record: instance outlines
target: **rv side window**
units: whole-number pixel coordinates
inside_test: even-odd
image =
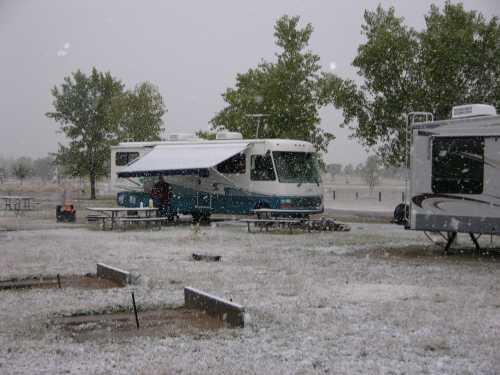
[[[117,152],[116,155],[115,160],[116,160],[115,164],[118,166],[124,166],[128,164],[132,161],[139,157],[139,153],[137,152]]]
[[[481,194],[483,190],[484,158],[484,138],[480,137],[440,137],[434,139],[432,143],[432,192],[437,193],[464,194]]]
[[[262,181],[274,180],[276,179],[273,166],[272,159],[270,154],[264,155],[251,155],[251,180]]]
[[[246,157],[244,153],[240,153],[222,162],[217,165],[217,171],[224,174],[245,174],[246,170],[245,164],[246,162]]]

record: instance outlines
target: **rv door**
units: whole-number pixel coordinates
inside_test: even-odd
[[[200,209],[211,209],[212,207],[212,196],[209,192],[199,191],[198,191],[196,195],[196,203],[195,208]]]

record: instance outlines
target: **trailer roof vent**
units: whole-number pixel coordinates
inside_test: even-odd
[[[458,106],[453,107],[452,112],[452,119],[467,118],[471,117],[486,116],[493,116],[497,115],[495,107],[490,105],[482,104],[471,104]]]
[[[242,134],[238,132],[220,132],[216,134],[216,140],[228,140],[243,139]]]
[[[167,141],[193,141],[198,140],[198,138],[195,134],[191,133],[175,133],[167,135]]]

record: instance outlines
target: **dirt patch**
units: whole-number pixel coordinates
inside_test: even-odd
[[[0,290],[15,289],[40,288],[65,288],[69,287],[87,289],[102,289],[123,287],[123,285],[117,282],[97,277],[91,274],[85,275],[67,275],[56,277],[58,276],[35,276],[20,278],[13,278],[0,281]]]
[[[175,307],[147,309],[138,312],[139,328],[137,328],[134,314],[132,310],[114,312],[110,311],[106,312],[59,317],[54,320],[54,324],[76,341],[83,341],[103,339],[116,339],[140,336],[145,337],[176,337],[184,335],[199,336],[205,333],[223,328],[225,324],[220,320],[197,310],[189,309],[182,307]]]

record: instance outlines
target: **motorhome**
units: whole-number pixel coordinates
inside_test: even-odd
[[[137,142],[121,143],[111,149],[112,183],[118,191],[117,197],[119,206],[134,207],[148,204],[150,198],[149,194],[153,185],[161,175],[171,188],[170,211],[178,214],[191,214],[196,219],[208,216],[213,213],[246,214],[257,208],[286,209],[300,211],[323,212],[323,197],[319,171],[314,146],[309,142],[281,139],[243,139],[239,133],[226,132],[218,133],[215,140],[202,140],[189,135],[170,135],[165,142]]]
[[[427,121],[411,123],[409,131],[409,195],[409,208],[405,222],[407,229],[434,232],[444,232],[448,234],[448,248],[457,233],[469,233],[477,247],[474,234],[500,234],[500,118],[492,106],[476,104],[453,107],[451,120],[433,121],[431,114],[420,113],[413,117],[424,117]]]

